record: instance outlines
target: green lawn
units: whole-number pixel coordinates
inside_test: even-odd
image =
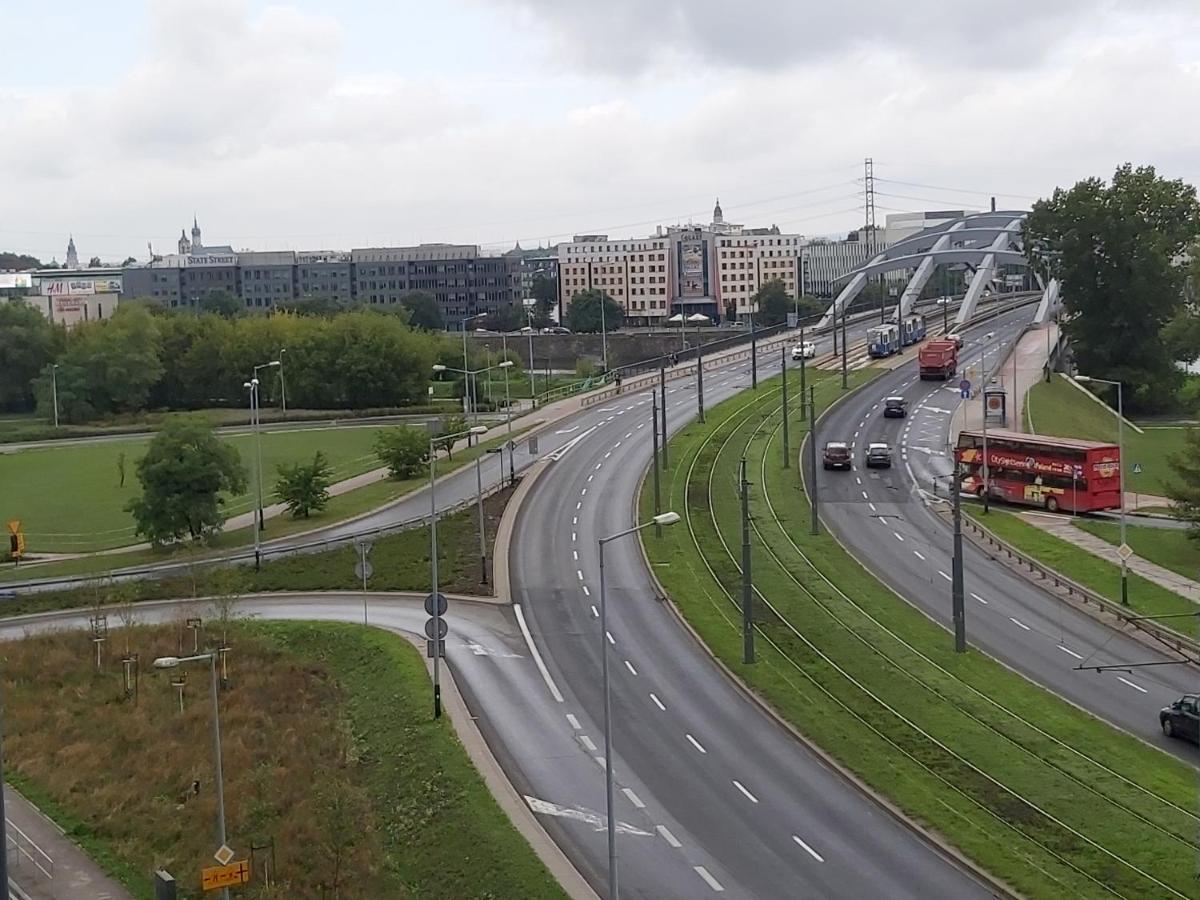
[[[954,654],[950,634],[886,589],[827,535],[808,535],[808,503],[795,466],[783,469],[775,379],[714,409],[706,425],[692,424],[672,441],[666,507],[683,513],[686,520],[657,538],[645,531],[644,545],[671,598],[716,654],[795,726],[912,817],[937,832],[1023,895],[1031,898],[1200,896],[1200,885],[1193,878],[1195,817],[1186,798],[1193,796],[1195,774],[1187,765],[1101,722],[979,653]],[[750,468],[758,663],[742,665],[740,622],[740,524],[735,469],[744,455]],[[841,392],[827,379],[817,390],[820,403],[828,403]],[[650,480],[641,499],[643,517],[652,511]],[[793,448],[802,424],[792,417]]]
[[[1039,381],[1026,396],[1024,413],[1027,426],[1035,433],[1117,443],[1117,417],[1092,401],[1063,378],[1057,375],[1048,383]],[[1143,435],[1126,426],[1124,432],[1124,479],[1126,492],[1165,496],[1164,483],[1174,477],[1167,462],[1168,457],[1183,450],[1186,428],[1145,428]],[[1139,463],[1143,472],[1134,475],[1132,467]]]
[[[964,504],[964,511],[1001,538],[1038,561],[1114,602],[1120,603],[1120,566],[1100,559],[1093,554],[1020,519],[1016,514],[994,508],[985,516],[976,504]],[[1161,615],[1194,612],[1196,607],[1188,600],[1130,571],[1128,575],[1129,605],[1136,614]],[[1169,628],[1186,629],[1185,620],[1166,619],[1159,624]],[[1146,532],[1155,531],[1157,536],[1165,533],[1160,530],[1145,528]]]
[[[1186,531],[1178,529],[1166,529],[1126,524],[1126,540],[1137,555],[1186,577],[1195,580],[1200,577],[1200,543],[1188,537]],[[1080,519],[1075,522],[1076,526],[1116,546],[1120,545],[1120,530],[1118,524]]]

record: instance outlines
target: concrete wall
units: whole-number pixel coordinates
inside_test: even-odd
[[[602,338],[601,334],[553,334],[532,336],[533,354],[537,369],[574,370],[578,359],[588,358],[598,365],[603,360]],[[680,333],[619,332],[608,335],[608,352],[610,367],[616,368],[681,350]],[[699,331],[689,330],[685,337],[689,345],[727,338],[744,332],[748,334],[748,329],[709,329]],[[529,368],[529,353],[530,337],[523,335],[510,335],[507,340],[508,350],[519,355],[525,368]],[[499,353],[503,340],[499,334],[484,335],[472,334],[469,339],[479,351],[489,347],[493,353]]]

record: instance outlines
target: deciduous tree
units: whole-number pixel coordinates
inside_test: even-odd
[[[403,295],[401,302],[408,312],[410,324],[414,327],[430,331],[441,331],[444,327],[444,318],[441,308],[436,299],[432,294],[422,291],[414,291]]]
[[[607,294],[595,289],[590,289],[574,295],[566,312],[567,327],[577,333],[594,333],[601,332],[602,328],[610,332],[620,328],[624,319],[624,312],[621,306]],[[601,311],[603,303],[603,318]]]
[[[308,518],[312,512],[324,509],[330,498],[328,488],[332,484],[333,470],[324,454],[318,449],[309,463],[284,463],[277,466],[278,478],[275,487],[275,494],[286,506],[294,518]]]
[[[426,431],[410,426],[400,426],[382,430],[376,435],[374,447],[377,457],[384,463],[393,479],[403,480],[415,477],[429,459],[429,441]]]
[[[19,300],[0,302],[0,410],[25,411],[33,408],[35,398],[33,381],[53,360],[58,346],[62,341],[61,332],[37,309]]]

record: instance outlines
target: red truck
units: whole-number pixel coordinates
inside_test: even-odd
[[[956,342],[952,340],[932,340],[919,349],[918,361],[921,380],[948,380],[956,374],[957,368],[957,357],[958,347]]]

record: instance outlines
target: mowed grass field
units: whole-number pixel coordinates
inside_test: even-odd
[[[1118,424],[1116,415],[1090,399],[1057,374],[1050,382],[1040,382],[1026,395],[1024,412],[1026,427],[1039,434],[1099,441],[1116,444],[1118,440]],[[1148,427],[1140,434],[1130,427],[1124,427],[1124,483],[1126,492],[1165,496],[1164,483],[1174,477],[1167,460],[1170,455],[1183,451],[1186,427]],[[1143,471],[1134,475],[1133,468],[1138,463]]]
[[[123,507],[140,493],[136,464],[146,451],[150,437],[132,439],[94,441],[0,453],[0,521],[21,520],[30,552],[87,552],[139,543],[131,516]],[[261,432],[264,503],[271,503],[277,464],[309,460],[318,449],[326,455],[338,481],[380,466],[371,448],[380,426],[357,426],[341,428],[316,428]],[[223,439],[238,449],[250,477],[247,492],[227,500],[228,515],[250,512],[253,507],[255,444],[252,434],[223,435]],[[125,454],[125,484],[120,487],[118,457]]]

